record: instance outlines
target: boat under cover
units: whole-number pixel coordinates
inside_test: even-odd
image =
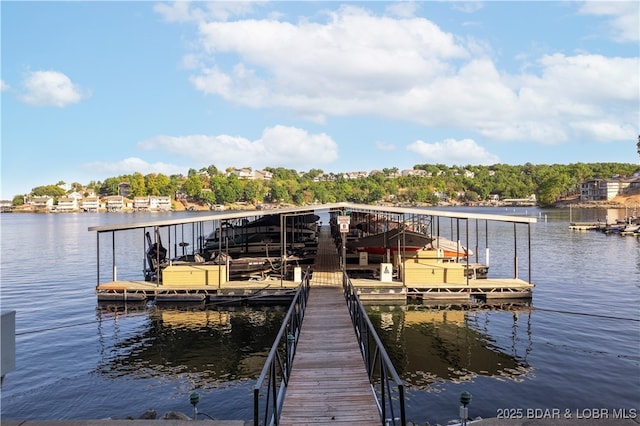
[[[433,238],[427,235],[407,230],[393,229],[388,231],[360,238],[346,243],[346,248],[352,251],[362,252],[366,252],[370,254],[385,255],[388,249],[392,252],[398,251],[416,251],[424,248],[433,241]]]

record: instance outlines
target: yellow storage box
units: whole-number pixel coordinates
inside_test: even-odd
[[[404,280],[407,285],[420,284],[466,284],[465,267],[457,263],[443,263],[435,260],[427,261],[424,259],[406,259],[402,266],[404,275]]]
[[[226,282],[226,266],[210,265],[171,265],[162,270],[162,283],[165,286],[188,287],[213,286],[217,286]]]

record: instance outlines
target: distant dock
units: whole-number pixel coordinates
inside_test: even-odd
[[[601,230],[605,228],[606,224],[599,222],[573,222],[569,224],[569,229],[572,230],[584,231],[589,230]]]

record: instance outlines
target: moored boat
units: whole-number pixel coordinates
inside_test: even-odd
[[[244,220],[238,224],[226,222],[207,236],[204,243],[204,251],[208,252],[219,251],[224,251],[235,256],[260,254],[266,256],[279,255],[283,246],[286,242],[286,250],[291,253],[296,253],[301,250],[317,247],[316,221],[320,218],[316,215],[304,215],[300,217],[296,217],[294,223],[290,224],[290,218],[287,218],[287,225],[283,230],[280,224],[280,215],[268,215],[252,221]]]
[[[455,242],[441,236],[437,236],[431,243],[429,243],[426,249],[437,250],[441,250],[443,257],[448,258],[453,258],[460,257],[465,258],[474,255],[472,251],[458,242]]]
[[[392,230],[360,238],[359,239],[347,242],[346,246],[349,250],[357,252],[365,252],[376,255],[383,255],[390,251],[391,253],[398,252],[413,252],[423,250],[442,250],[442,257],[448,257],[452,258],[461,257],[465,257],[473,255],[472,251],[462,245],[458,242],[454,242],[442,236],[435,237],[413,231],[397,229]]]
[[[365,252],[375,255],[382,255],[386,254],[388,250],[392,252],[415,251],[420,250],[424,248],[433,241],[433,238],[427,235],[411,231],[398,229],[392,229],[392,230],[376,234],[363,237],[347,242],[346,248],[352,251],[359,252]]]

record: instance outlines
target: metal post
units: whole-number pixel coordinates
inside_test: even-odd
[[[469,222],[468,218],[465,219],[466,239],[466,251],[467,249],[466,255],[467,253],[466,260],[466,265],[467,285],[469,285],[470,266],[469,259],[470,261],[469,250],[469,246],[470,248],[469,241]]]
[[[531,255],[531,224],[529,223],[527,224],[528,236],[528,282],[531,283],[532,277]]]
[[[487,267],[491,266],[490,265],[490,253],[488,241],[488,220],[485,219],[485,247],[486,253],[485,262]]]
[[[478,220],[476,217],[475,224],[475,234],[476,232],[475,241],[475,251],[476,263],[479,263],[479,232],[478,228],[479,224]]]
[[[167,251],[168,249],[167,255],[167,259],[172,259],[171,246],[171,235],[170,228],[171,227],[167,228],[167,242],[168,246]],[[178,252],[177,251],[177,247],[174,247],[174,256],[177,256]],[[174,238],[177,242],[177,236],[174,236]],[[161,238],[159,238],[160,240],[161,242]],[[175,226],[174,229],[176,229]]]
[[[514,278],[518,278],[518,266],[517,247],[517,242],[516,223],[514,222],[514,272]]]
[[[115,277],[116,271],[115,273],[116,268],[115,261],[115,231],[112,231],[112,280],[115,281]]]
[[[343,276],[346,272],[346,234],[345,232],[341,232],[341,241],[342,243],[341,248],[342,266],[342,270]]]
[[[159,259],[160,251],[158,241],[158,239],[157,226],[154,226],[154,242],[156,249],[156,285],[159,286],[160,282],[159,283],[160,277]]]
[[[222,273],[221,266],[222,243],[222,220],[218,220],[218,237],[219,235],[218,244],[218,288],[222,287],[221,286]],[[214,223],[214,233],[215,231],[215,221]],[[227,268],[227,274],[229,274],[229,270]]]
[[[283,288],[283,283],[284,275],[286,271],[286,220],[283,214],[281,214],[279,220],[280,218],[281,247],[280,245],[281,255],[281,273],[280,271],[281,278],[280,283]]]
[[[97,260],[97,278],[96,287],[98,287],[100,283],[100,232],[96,232],[97,238],[96,246]]]
[[[460,241],[460,227],[459,222],[460,224],[460,220],[458,217],[456,220],[456,239],[457,243],[456,250],[456,262],[460,263],[459,262],[459,259],[461,246]]]

